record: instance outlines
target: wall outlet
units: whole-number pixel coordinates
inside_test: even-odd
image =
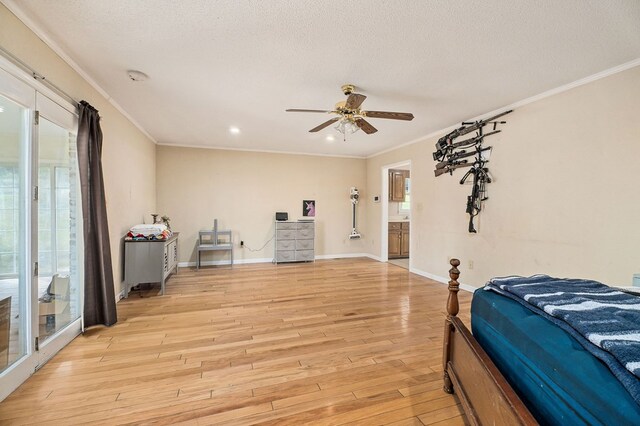
[[[379,203],[380,201],[380,197],[378,196],[374,196],[374,203]]]
[[[468,269],[471,270],[474,268],[474,264],[473,260],[469,260],[468,263]]]

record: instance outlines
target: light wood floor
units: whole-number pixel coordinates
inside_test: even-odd
[[[349,424],[378,425],[465,424],[457,398],[442,392],[441,364],[446,286],[409,273],[400,267],[367,259],[343,259],[301,264],[264,264],[184,270],[167,282],[167,296],[155,296],[156,289],[145,292],[142,299],[136,293],[118,303],[119,323],[111,328],[95,328],[77,338],[0,405],[0,424],[183,424],[192,425],[217,424],[330,425]],[[461,291],[461,318],[468,319],[470,294]]]
[[[408,270],[409,268],[409,258],[403,258],[399,259],[389,259],[388,262],[392,264],[403,268]]]

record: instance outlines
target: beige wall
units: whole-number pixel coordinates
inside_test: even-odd
[[[158,213],[169,215],[173,229],[180,232],[180,262],[195,262],[195,249],[198,230],[212,228],[214,218],[218,219],[219,227],[234,231],[235,259],[239,261],[272,259],[274,245],[271,241],[263,250],[254,252],[238,247],[242,239],[249,248],[258,249],[274,235],[274,215],[276,211],[287,211],[292,221],[302,217],[302,202],[306,199],[316,200],[316,255],[341,255],[367,252],[362,241],[348,239],[351,229],[351,205],[349,195],[350,187],[355,186],[362,190],[361,195],[365,198],[366,161],[362,159],[264,153],[209,149],[182,148],[158,145],[157,164]],[[202,261],[220,261],[229,259],[226,253],[210,254]],[[365,218],[361,208],[358,212],[359,222]]]
[[[76,99],[85,99],[100,111],[103,134],[103,159],[104,175],[116,294],[120,291],[122,278],[122,238],[132,224],[139,223],[145,215],[155,210],[156,200],[155,169],[155,144],[142,133],[91,86],[13,15],[5,6],[0,4],[0,44],[5,48]]]
[[[638,189],[640,180],[640,66],[520,107],[507,117],[502,133],[487,139],[494,148],[489,166],[495,181],[488,186],[489,199],[477,221],[478,235],[467,233],[466,197],[472,188],[459,185],[460,171],[451,176],[434,177],[432,154],[436,137],[367,159],[367,192],[373,196],[381,192],[381,166],[407,160],[412,161],[411,263],[416,270],[446,278],[449,255],[462,259],[461,282],[480,287],[489,277],[500,275],[546,273],[551,275],[593,278],[614,285],[631,285],[632,273],[640,273],[640,193]],[[367,241],[375,255],[380,255],[381,204],[375,204],[367,197]],[[469,269],[469,261],[473,261],[473,269]]]

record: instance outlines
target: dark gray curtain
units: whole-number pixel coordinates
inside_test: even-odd
[[[101,159],[102,149],[102,132],[100,127],[98,111],[85,101],[81,101],[79,105],[79,125],[77,139],[77,146],[82,199],[85,256],[84,263],[84,323],[85,327],[102,324],[109,326],[117,322],[112,266]]]

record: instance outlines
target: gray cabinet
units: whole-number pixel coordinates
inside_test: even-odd
[[[165,281],[172,272],[177,272],[178,264],[178,239],[179,233],[175,233],[168,239],[163,241],[125,240],[125,281],[124,296],[126,299],[131,288],[142,283],[161,283],[161,294],[164,295],[165,287]]]
[[[275,243],[274,262],[278,263],[302,261],[314,261],[315,257],[314,243],[315,235],[315,222],[275,221],[276,236]]]

